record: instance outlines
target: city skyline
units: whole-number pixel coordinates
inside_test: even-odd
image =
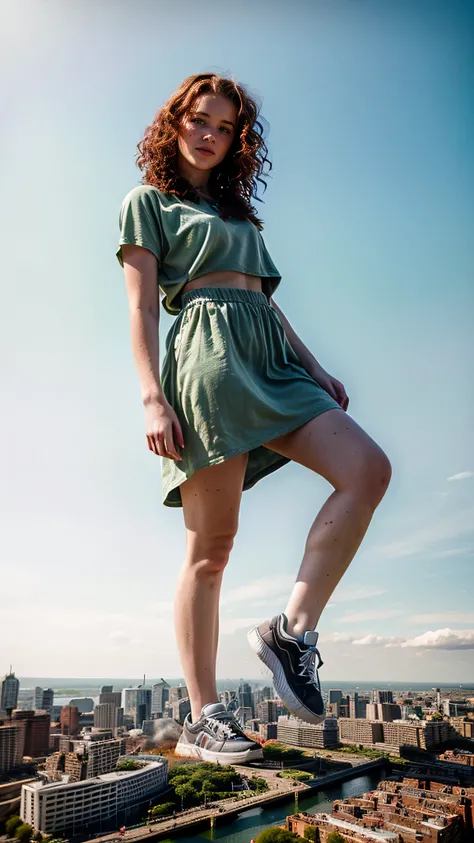
[[[5,129],[0,138],[0,185],[5,198],[1,381],[6,411],[0,415],[2,452],[0,576],[8,595],[0,607],[0,674],[12,663],[17,676],[172,675],[181,671],[173,628],[173,598],[185,544],[182,512],[161,506],[159,461],[146,446],[143,406],[131,353],[124,277],[116,258],[120,201],[142,176],[135,164],[136,146],[156,112],[187,75],[210,70],[234,76],[261,100],[273,170],[255,205],[265,224],[264,239],[283,279],[275,299],[306,344],[330,373],[343,381],[350,398],[349,414],[381,444],[393,464],[393,480],[360,549],[319,623],[322,681],[467,682],[474,667],[474,462],[472,444],[473,181],[470,10],[458,0],[448,4],[416,0],[409,4],[350,3],[281,5],[269,16],[263,4],[252,6],[250,15],[256,38],[225,3],[216,15],[213,3],[118,6],[49,3],[47,16],[42,5],[26,0],[5,10],[1,65],[10,80],[4,100]],[[298,569],[309,527],[332,487],[292,463],[243,494],[239,532],[223,584],[218,676],[268,681],[246,643],[245,630],[283,610]],[[160,326],[161,348],[173,319],[163,312]],[[180,49],[164,33],[180,30]]]

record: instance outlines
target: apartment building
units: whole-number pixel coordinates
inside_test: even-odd
[[[299,747],[312,748],[321,748],[337,746],[339,742],[338,727],[338,720],[334,717],[327,717],[321,724],[317,725],[308,724],[297,718],[289,716],[279,716],[277,724],[277,738],[284,743]]]

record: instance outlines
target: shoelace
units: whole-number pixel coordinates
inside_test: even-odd
[[[210,724],[210,727],[217,737],[232,738],[241,736],[242,730],[233,716],[226,715],[223,719],[210,716],[205,717],[206,724]]]
[[[307,648],[301,656],[299,660],[300,668],[299,674],[303,679],[307,677],[307,682],[304,684],[315,684],[320,692],[321,690],[319,676],[317,671],[323,664],[320,653],[315,644],[307,643]],[[318,665],[315,664],[316,656],[318,657]],[[308,634],[309,633],[305,633],[305,640]]]

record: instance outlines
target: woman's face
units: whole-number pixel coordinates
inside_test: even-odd
[[[218,165],[225,157],[235,136],[238,115],[237,106],[224,96],[216,94],[206,94],[196,98],[187,114],[182,118],[178,135],[179,165],[181,173],[188,178],[198,186],[203,180],[203,176],[209,175],[211,169]]]

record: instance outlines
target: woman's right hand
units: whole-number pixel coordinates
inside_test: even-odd
[[[174,410],[164,397],[146,405],[146,435],[149,449],[159,456],[173,459],[180,462],[182,458],[177,450],[177,446],[184,448],[184,441],[180,423]]]

